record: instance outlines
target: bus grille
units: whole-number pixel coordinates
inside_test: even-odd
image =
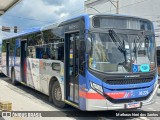
[[[144,83],[151,82],[154,78],[155,77],[151,77],[147,78],[139,78],[125,79],[119,79],[115,80],[117,79],[113,80],[106,80],[105,78],[104,82],[105,80],[105,83],[113,85],[120,85],[131,84],[135,84]]]

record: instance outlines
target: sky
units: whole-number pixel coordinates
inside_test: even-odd
[[[12,26],[10,27],[17,26],[24,30],[28,28],[35,27],[43,26],[44,25],[57,22],[62,21],[66,19],[80,14],[84,12],[84,0],[23,0],[7,12],[2,16],[0,18],[0,25],[7,26]],[[134,5],[128,7],[120,8],[120,13],[127,13],[130,15],[138,15],[142,16],[142,14],[158,14],[154,12],[158,12],[159,8],[160,1],[158,0],[139,0],[143,3],[133,4],[135,3],[140,1],[138,0],[120,0],[120,7],[123,6],[130,4]],[[104,4],[104,7],[100,7],[106,11],[108,10],[106,9],[115,9],[113,5],[108,4]],[[95,6],[94,7],[100,11],[104,11]],[[90,9],[88,10],[93,10],[95,13],[95,9]],[[151,3],[153,7],[149,7],[150,5]]]
[[[10,27],[17,26],[23,30],[34,27],[40,27],[48,24],[55,23],[59,22],[71,17],[76,16],[83,13],[84,11],[84,0],[23,0],[15,6],[0,17],[0,26],[8,26]],[[3,35],[4,37],[9,34],[3,32]]]
[[[23,0],[15,6],[4,14],[4,15],[0,16],[0,26],[8,26],[10,27],[17,26],[23,31],[24,31],[29,28],[36,27],[40,27],[48,24],[55,23],[66,20],[68,18],[69,18],[80,15],[80,14],[84,13],[84,1],[86,0]],[[159,26],[159,35],[160,33],[160,12],[159,14],[160,9],[159,4],[160,6],[160,0],[119,0],[119,13],[122,14],[136,16],[143,17],[149,19],[153,21],[159,21],[154,23],[155,26]],[[99,11],[103,13],[110,13],[115,14],[115,7],[109,2],[105,3],[107,4],[102,4],[94,6],[91,7],[93,7]],[[90,13],[89,11],[97,13],[97,11],[93,9],[89,8],[86,12]],[[12,35],[10,34],[12,33],[3,32],[3,37],[8,36],[8,34]],[[1,34],[0,37],[0,41],[1,43],[2,36]]]

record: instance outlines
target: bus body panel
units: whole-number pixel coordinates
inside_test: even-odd
[[[86,96],[86,92],[89,90],[87,86],[88,84],[85,77],[84,77],[80,75],[79,78],[79,109],[84,110],[86,110],[87,103],[86,102],[86,98],[83,96]]]
[[[63,72],[64,66],[63,68],[64,64],[64,63],[60,61],[52,60],[38,59],[28,58],[27,61],[27,85],[28,85],[33,88],[46,94],[47,95],[49,95],[49,84],[52,77],[56,77],[58,80],[60,84],[65,84],[63,82],[64,77]],[[52,70],[52,64],[55,64],[53,63],[58,63],[60,65],[61,71],[56,71]],[[63,90],[63,87],[62,88]]]
[[[1,68],[2,66],[2,72],[6,75],[7,75],[6,66],[6,53],[3,52],[2,55],[2,63]]]
[[[15,63],[13,67],[14,67],[16,80],[20,82],[22,81],[20,77],[21,76],[20,73],[20,57],[15,57],[14,59],[14,63]]]
[[[139,100],[142,106],[150,104],[154,102],[156,96],[157,88],[158,90],[157,79],[158,79],[157,74],[150,82],[134,84],[110,85],[103,81],[102,77],[98,77],[93,74],[89,71],[89,63],[88,59],[90,54],[85,51],[84,56],[86,61],[78,61],[84,64],[78,64],[78,66],[85,64],[84,70],[85,74],[81,73],[81,71],[78,71],[78,84],[78,91],[77,95],[78,101],[74,101],[70,99],[72,96],[66,96],[66,90],[68,90],[70,86],[70,82],[66,84],[67,79],[65,71],[70,68],[65,68],[65,59],[61,60],[44,59],[41,57],[37,58],[37,54],[41,54],[36,49],[40,46],[33,45],[29,46],[29,39],[27,38],[28,49],[31,47],[35,47],[35,52],[37,52],[34,57],[27,56],[26,61],[26,66],[27,70],[26,75],[26,85],[39,91],[49,96],[49,84],[53,77],[57,79],[60,84],[61,89],[62,93],[62,101],[67,100],[71,101],[78,106],[80,110],[96,111],[101,110],[109,110],[122,109],[126,109],[126,105],[134,101],[127,101],[130,99],[141,98],[149,96],[147,99]],[[68,20],[64,22],[53,28],[52,27],[46,30],[42,30],[40,34],[43,33],[43,36],[46,31],[46,35],[44,39],[48,39],[48,36],[56,36],[58,40],[63,38],[65,40],[71,40],[64,37],[69,34],[76,33],[78,32],[80,40],[85,41],[85,46],[89,37],[89,33],[92,27],[92,18],[87,15],[83,15],[76,18]],[[9,59],[9,63],[10,68],[9,73],[11,73],[11,68],[13,67],[15,71],[16,75],[16,80],[20,82],[24,82],[21,78],[21,68],[20,70],[21,65],[20,58],[16,54],[18,47],[15,47],[15,53],[13,59],[11,56]],[[6,67],[6,53],[2,51],[2,70],[4,74],[7,74]],[[91,87],[92,82],[102,87],[103,93],[101,93]],[[59,70],[53,70],[53,64],[58,65]],[[124,102],[114,103],[112,100],[116,101],[121,100],[127,100]],[[26,33],[21,36],[33,34],[34,32],[30,33]],[[43,46],[45,44],[39,44]],[[36,33],[40,31],[35,31]],[[71,91],[74,92],[74,90]]]
[[[93,99],[86,99],[86,104],[87,102],[86,106],[86,110],[89,111],[99,111],[114,110],[122,110],[126,109],[126,105],[130,103],[125,102],[127,103],[123,103],[115,104],[109,101],[105,98],[101,97],[100,96],[98,100],[98,98],[96,99],[97,98]],[[143,106],[153,104],[155,101],[156,96],[158,88],[158,85],[157,85],[154,90],[150,97],[146,100],[142,101],[141,101]],[[95,93],[95,90],[93,93],[93,89],[91,93],[95,95],[98,94],[100,93]]]
[[[89,83],[88,82],[86,87],[84,81],[81,81],[81,84],[83,84],[83,88],[81,85],[80,97],[81,97],[80,101],[81,101],[85,104],[79,107],[81,108],[79,109],[84,110],[91,111],[108,110],[125,109],[126,105],[133,102],[129,101],[124,103],[116,103],[116,104],[111,101],[107,100],[107,97],[105,97],[105,93],[109,95],[114,99],[112,100],[125,100],[134,98],[138,98],[142,97],[142,98],[150,94],[148,98],[137,102],[141,102],[142,106],[151,104],[155,102],[155,98],[157,93],[158,86],[157,82],[158,78],[157,75],[153,80],[151,85],[150,83],[150,87],[146,88],[140,88],[136,90],[121,90],[116,91],[114,87],[112,92],[104,87],[103,86],[104,94],[102,94],[91,88]],[[96,84],[96,81],[100,83],[99,81],[92,77],[89,77],[93,75],[91,74],[92,75],[87,75],[89,80],[87,81],[94,81]],[[146,86],[148,86],[147,83]],[[124,85],[123,88],[125,88]]]
[[[7,64],[6,66],[7,62],[7,40],[3,40],[2,43],[2,66],[1,64],[2,68],[2,72],[6,75],[7,75]]]

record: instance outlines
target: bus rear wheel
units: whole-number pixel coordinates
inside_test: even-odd
[[[60,108],[64,108],[65,106],[65,104],[62,100],[62,94],[61,90],[60,85],[58,82],[57,80],[56,83],[55,81],[52,87],[52,98],[54,105]]]
[[[15,72],[16,71],[12,70],[11,75],[12,84],[15,85],[19,84],[18,83],[16,80],[15,76]]]

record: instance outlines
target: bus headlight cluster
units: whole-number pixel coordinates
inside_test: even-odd
[[[103,94],[103,91],[102,86],[99,85],[95,83],[91,82],[90,81],[91,88],[100,93]]]

